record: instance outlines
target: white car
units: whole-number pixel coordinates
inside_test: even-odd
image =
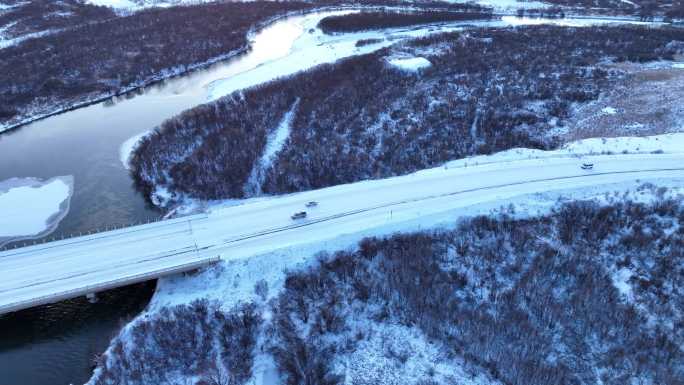
[[[593,163],[584,163],[581,165],[581,169],[586,170],[592,170],[594,166]]]

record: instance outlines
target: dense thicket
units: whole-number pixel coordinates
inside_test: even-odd
[[[198,380],[189,383],[195,385],[242,385],[252,377],[253,351],[255,346],[257,329],[261,323],[261,316],[253,305],[243,305],[226,314],[220,310],[218,305],[204,301],[196,301],[191,304],[164,309],[150,317],[137,321],[126,332],[113,341],[110,351],[98,358],[98,367],[100,371],[96,376],[96,385],[163,384],[175,385],[188,384],[177,380],[189,377]]]
[[[18,0],[9,1],[5,0],[1,2],[12,7],[0,12],[0,27],[5,38],[17,38],[32,33],[71,28],[84,24],[100,22],[117,16],[112,9],[102,6],[96,6],[80,0],[64,0],[60,1],[48,0],[32,0],[28,1]]]
[[[11,121],[23,115],[43,113],[85,99],[119,92],[123,89],[180,71],[193,64],[201,63],[247,46],[246,32],[259,22],[289,11],[307,9],[312,5],[296,2],[265,2],[210,3],[188,7],[157,8],[141,11],[129,16],[116,18],[105,22],[89,24],[37,39],[30,39],[18,45],[3,49],[0,64],[0,123]]]
[[[287,384],[343,384],[344,375],[354,376],[355,372],[338,367],[355,352],[375,323],[416,326],[436,344],[442,344],[472,367],[478,367],[501,384],[522,385],[619,384],[684,384],[684,238],[684,208],[681,201],[666,200],[653,205],[622,203],[606,207],[584,202],[564,205],[549,217],[518,220],[507,217],[476,217],[449,231],[394,236],[386,239],[368,239],[361,243],[359,252],[339,252],[312,271],[290,274],[274,311],[272,350]],[[395,361],[399,366],[417,351]],[[394,355],[386,350],[375,357]],[[361,379],[367,373],[355,373]]]
[[[177,192],[205,199],[243,197],[243,188],[257,159],[261,156],[268,136],[298,100],[289,138],[273,163],[268,167],[262,189],[265,193],[284,193],[406,173],[472,154],[485,154],[514,147],[549,148],[557,145],[551,133],[569,116],[572,104],[596,99],[603,87],[615,77],[596,64],[606,59],[642,61],[672,58],[678,46],[669,42],[684,40],[684,30],[667,28],[611,27],[574,28],[539,26],[530,28],[473,30],[466,33],[433,36],[329,65],[228,96],[213,103],[195,108],[167,121],[137,149],[132,158],[133,175],[147,194],[158,184]],[[403,71],[388,64],[387,57],[418,56],[428,58],[432,67],[416,73]]]
[[[345,15],[333,16],[326,17],[319,22],[318,26],[324,33],[344,33],[368,30],[381,29],[442,22],[491,19],[492,15],[491,10],[486,10],[476,6],[463,5],[462,11],[451,11],[447,12],[441,11],[397,12],[389,11],[363,12]]]

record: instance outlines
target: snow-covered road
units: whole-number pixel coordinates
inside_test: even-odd
[[[684,154],[621,154],[578,157],[573,156],[496,162],[475,166],[431,169],[400,177],[361,182],[277,197],[248,200],[240,205],[213,210],[206,214],[201,214],[28,247],[0,252],[0,313],[42,304],[181,271],[189,270],[220,259],[226,260],[244,258],[279,249],[323,241],[343,235],[364,232],[385,226],[455,214],[460,208],[491,202],[504,204],[514,197],[544,192],[612,185],[636,180],[656,182],[663,181],[684,186]],[[307,210],[308,218],[293,222],[290,217],[293,213]],[[580,162],[595,162],[595,168],[590,171],[579,169]],[[318,207],[307,209],[305,204],[310,201],[318,201]]]

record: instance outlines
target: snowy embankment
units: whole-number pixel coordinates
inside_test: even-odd
[[[44,181],[33,178],[14,178],[0,182],[0,246],[8,242],[15,240],[38,238],[52,232],[68,212],[70,200],[73,190],[73,176],[61,176]]]
[[[120,159],[125,169],[129,170],[130,168],[129,160],[133,152],[144,138],[149,135],[153,132],[153,130],[149,130],[142,133],[136,135],[126,140],[120,147],[119,151],[120,155]]]

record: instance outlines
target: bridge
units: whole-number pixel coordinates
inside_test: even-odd
[[[471,207],[498,207],[520,197],[555,192],[587,191],[598,194],[635,182],[652,182],[684,187],[684,154],[620,154],[582,157],[563,156],[431,169],[400,177],[367,181],[276,197],[249,199],[238,205],[217,208],[205,213],[14,249],[0,251],[0,314],[10,312],[204,267],[222,260],[232,260],[260,255],[274,250],[332,240],[340,236],[372,234],[380,229],[411,229],[422,224],[452,223]],[[293,221],[290,217],[293,213],[307,210],[306,219]],[[590,171],[580,169],[581,162],[594,162],[596,167]],[[308,201],[318,201],[316,208],[304,208]],[[533,196],[528,201],[534,204]]]

